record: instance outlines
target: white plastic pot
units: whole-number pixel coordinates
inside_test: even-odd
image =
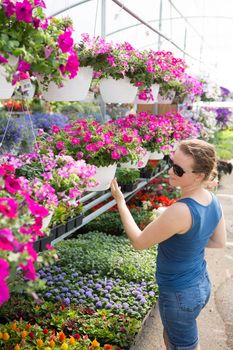
[[[175,91],[173,90],[169,90],[171,91],[168,91],[166,95],[162,96],[159,93],[158,96],[158,103],[161,104],[171,104],[175,96]]]
[[[44,217],[42,221],[42,227],[41,229],[42,231],[46,229],[49,225],[51,220],[54,213],[54,211],[52,210],[50,211],[49,212],[48,216]]]
[[[106,79],[102,79],[100,82],[100,87],[99,85],[101,95],[104,102],[107,103],[133,103],[134,100],[136,96],[138,90],[139,89],[131,84],[130,85],[130,81],[126,76],[122,79],[116,80],[111,77],[110,77]]]
[[[125,168],[138,169],[142,168],[146,166],[150,156],[150,152],[148,151],[146,151],[145,155],[140,158],[139,160],[132,163],[133,162],[122,163],[120,164],[121,168]]]
[[[97,183],[98,184],[94,187],[89,187],[88,186],[87,191],[91,192],[94,191],[102,191],[106,190],[110,188],[110,184],[113,179],[114,178],[117,166],[117,164],[114,164],[107,167],[97,167],[96,170],[96,175],[93,177]]]
[[[135,100],[135,103],[138,104],[153,104],[158,102],[158,98],[159,88],[160,87],[159,84],[153,84],[151,87],[151,93],[153,97],[153,101],[152,99],[146,100],[142,100],[138,98],[138,94]]]
[[[15,87],[9,82],[6,79],[7,74],[4,66],[7,64],[1,64],[0,67],[0,99],[8,99],[12,97]],[[16,65],[18,62],[18,57],[17,57],[10,55],[8,59],[9,64],[12,65]]]
[[[163,159],[164,155],[163,153],[155,151],[156,152],[151,152],[150,155],[149,159],[152,160],[159,160]]]
[[[63,87],[59,87],[53,82],[50,83],[47,91],[43,91],[43,96],[45,100],[50,101],[80,101],[85,99],[88,93],[89,88],[92,80],[93,68],[89,67],[80,67],[77,76],[72,79],[65,79],[63,83]]]

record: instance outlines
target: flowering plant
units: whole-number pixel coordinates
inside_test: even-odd
[[[221,91],[220,87],[216,84],[216,82],[210,80],[206,78],[207,79],[201,79],[201,81],[203,84],[203,93],[201,96],[201,101],[205,101],[209,102],[214,101],[218,101],[221,95]]]
[[[11,0],[3,0],[0,4],[0,64],[3,64],[8,72],[8,79],[11,79],[13,75],[17,70],[21,71],[22,67],[21,63],[17,64],[17,60],[14,61],[8,58],[11,55],[23,58],[28,58],[29,53],[33,54],[31,45],[34,41],[38,42],[38,38],[43,32],[47,25],[47,20],[43,10],[45,7],[43,0],[25,0],[21,1]]]
[[[31,197],[54,211],[51,223],[55,223],[66,222],[70,218],[82,212],[82,205],[79,200],[87,187],[95,186],[93,178],[96,172],[95,166],[87,165],[84,160],[75,161],[71,156],[62,155],[55,157],[52,151],[48,149],[48,155],[36,153],[26,154],[17,157],[10,155],[5,158],[9,164],[14,164],[17,169],[17,175],[19,176],[24,175],[27,179],[20,177],[21,184],[25,192],[31,195]]]
[[[171,126],[168,125],[164,117],[160,117],[155,115],[150,114],[146,112],[142,112],[137,115],[132,114],[127,117],[119,119],[113,122],[121,129],[129,129],[136,130],[142,139],[142,146],[147,150],[152,152],[156,151],[161,151],[161,146],[166,145],[169,141],[169,136],[172,132]]]
[[[228,89],[224,87],[221,87],[220,85],[221,96],[223,101],[225,101],[227,97],[230,97],[231,93],[232,92]]]
[[[41,84],[46,88],[51,80],[58,85],[62,85],[63,80],[66,78],[73,79],[78,74],[79,62],[77,54],[74,49],[74,41],[72,37],[72,20],[69,18],[57,19],[59,18],[50,18],[47,29],[44,32],[40,42],[32,44],[32,55],[30,55],[28,62],[30,65],[30,73],[38,78]]]
[[[1,289],[0,300],[0,305],[9,299],[9,286],[13,285],[16,272],[20,270],[24,277],[26,282],[36,281],[36,274],[34,265],[37,260],[37,254],[33,248],[33,244],[39,237],[44,235],[41,230],[42,226],[42,219],[48,215],[48,210],[44,207],[32,199],[29,194],[22,189],[19,179],[15,179],[15,169],[11,166],[3,163],[0,167],[0,272],[0,285]],[[23,283],[22,288],[28,289],[28,284]]]
[[[115,163],[117,161],[121,161],[126,162],[130,160],[136,160],[136,148],[141,142],[141,138],[139,137],[137,132],[129,131],[125,133],[119,133],[119,130],[116,131],[111,125],[105,124],[100,124],[92,120],[80,120],[69,125],[65,126],[63,130],[56,126],[54,126],[52,130],[53,134],[44,140],[39,137],[39,144],[40,152],[47,153],[47,142],[49,142],[55,155],[67,155],[72,156],[75,160],[84,159],[89,164],[97,166],[108,166]]]
[[[232,115],[232,110],[231,110],[227,108],[217,108],[216,110],[217,116],[216,114],[217,125],[222,129],[227,127],[230,120],[230,118]]]
[[[2,19],[0,26],[0,54],[4,53],[0,58],[0,63],[5,64],[9,74],[9,79],[13,77],[12,83],[25,79],[30,79],[30,76],[38,77],[42,86],[47,87],[50,81],[54,81],[58,85],[62,84],[63,79],[67,77],[71,79],[77,75],[79,64],[78,58],[74,48],[74,44],[72,36],[72,22],[69,18],[59,19],[53,18],[47,19],[42,9],[46,7],[43,0],[24,0],[22,1],[4,0],[0,6],[0,19]],[[16,66],[10,65],[7,58],[10,53],[20,58]]]

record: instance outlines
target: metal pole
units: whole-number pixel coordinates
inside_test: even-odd
[[[159,15],[159,30],[161,33],[162,23],[162,0],[160,0],[160,4]],[[161,37],[159,34],[158,39],[158,51],[160,51],[161,45]]]
[[[187,27],[185,27],[184,42],[183,51],[184,49],[183,55],[183,59],[185,59],[186,53],[185,55],[186,49],[187,35]]]
[[[101,36],[104,40],[106,37],[106,0],[102,0],[101,3]],[[106,104],[103,100],[101,96],[100,97],[100,108],[102,117],[102,121],[105,122],[106,118]]]

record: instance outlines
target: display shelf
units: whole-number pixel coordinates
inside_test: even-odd
[[[103,202],[103,201],[112,197],[113,199],[98,209],[84,217],[81,225],[70,230],[66,232],[52,241],[51,244],[52,246],[71,235],[79,229],[84,226],[97,217],[105,212],[109,209],[113,207],[116,203],[115,199],[113,198],[110,189],[107,193],[99,192],[94,192],[83,197],[81,201],[84,203],[93,198],[97,196],[99,197],[88,203],[84,207],[84,212],[86,212],[92,208],[96,205]],[[167,166],[164,166],[162,170],[161,169],[154,175],[148,179],[140,178],[139,182],[136,188],[132,191],[123,193],[124,197],[127,201],[132,198],[135,194],[148,184],[150,181],[164,173],[167,169]]]

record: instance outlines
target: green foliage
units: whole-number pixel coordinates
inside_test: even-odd
[[[133,184],[137,182],[140,177],[140,172],[138,169],[122,168],[117,168],[116,176],[119,183],[122,184]]]
[[[135,250],[128,239],[124,237],[116,237],[99,232],[90,232],[86,234],[78,236],[78,238],[58,243],[56,246],[57,251],[60,258],[60,265],[69,268],[74,268],[78,271],[85,273],[93,269],[97,270],[104,276],[118,277],[126,280],[127,281],[137,281],[139,282],[143,280],[149,281],[153,280],[154,276],[156,255],[156,247],[142,251]]]
[[[230,129],[226,130],[223,130],[216,132],[212,141],[214,144],[215,145],[217,154],[219,159],[224,160],[231,160],[233,157],[233,130],[228,130]]]
[[[106,234],[119,236],[125,234],[124,228],[122,223],[118,212],[110,211],[101,215],[94,220],[89,223],[82,228],[82,232],[97,231],[106,233]],[[131,213],[134,219],[137,224],[142,229],[152,221],[153,221],[155,217],[155,213],[152,211],[148,211],[141,209],[131,209]]]

